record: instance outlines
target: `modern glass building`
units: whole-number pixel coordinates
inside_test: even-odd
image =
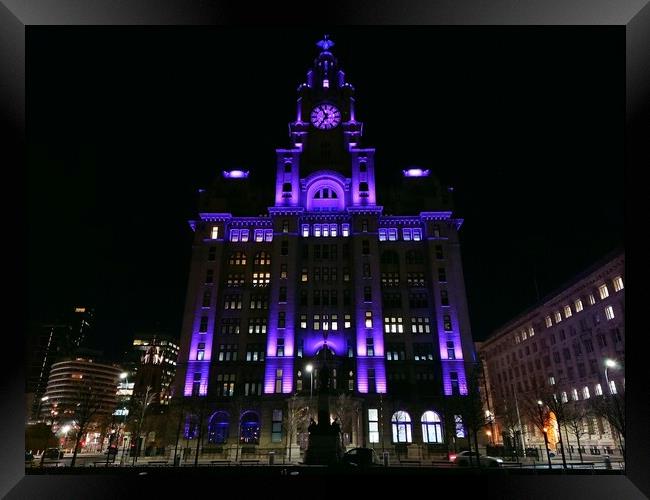
[[[263,216],[245,216],[254,170],[224,170],[209,189],[201,190],[198,215],[190,224],[195,233],[176,381],[176,398],[185,398],[185,439],[200,439],[204,447],[245,444],[252,448],[286,448],[288,435],[293,446],[304,446],[305,419],[316,413],[315,402],[321,370],[326,364],[330,375],[332,419],[339,416],[347,444],[392,449],[393,445],[413,455],[447,446],[444,440],[463,435],[462,425],[444,409],[451,396],[467,394],[466,372],[475,357],[467,309],[458,233],[463,221],[454,214],[450,189],[442,185],[430,169],[405,165],[399,167],[401,182],[389,188],[385,201],[377,198],[375,148],[363,145],[362,104],[332,50],[333,42],[326,37],[318,43],[317,56],[297,92],[295,119],[289,125],[289,145],[276,149],[275,202]]]

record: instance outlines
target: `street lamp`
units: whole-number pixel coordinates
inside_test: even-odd
[[[605,376],[606,382],[609,392],[610,395],[612,395],[612,391],[611,386],[609,382],[608,375],[608,368],[618,368],[619,365],[614,360],[610,359],[606,359],[605,362]]]
[[[313,365],[311,364],[307,364],[305,368],[305,369],[309,374],[310,372],[310,400],[312,399],[313,391]]]
[[[552,465],[551,462],[549,449],[548,444],[548,440],[547,429],[544,425],[543,429],[543,433],[544,439],[546,452],[548,461],[549,469],[552,469]],[[543,426],[544,420],[543,416],[542,411],[543,402],[540,400],[537,401],[540,422]]]
[[[123,417],[124,417],[123,424],[122,438],[123,440],[123,448],[120,461],[121,466],[124,462],[124,457],[126,450],[126,426],[127,412],[125,407]],[[123,372],[119,374],[119,379],[124,380],[125,391],[128,391],[128,372]]]

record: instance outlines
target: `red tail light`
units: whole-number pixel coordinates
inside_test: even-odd
[[[450,454],[449,456],[449,460],[452,461],[454,461],[455,460],[457,455],[455,454]]]

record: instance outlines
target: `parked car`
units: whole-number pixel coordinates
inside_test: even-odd
[[[353,448],[344,454],[341,461],[345,465],[357,466],[362,467],[381,465],[381,463],[377,454],[373,448]]]
[[[478,457],[481,466],[488,467],[500,467],[503,465],[503,461],[501,458],[493,457],[485,455],[479,455],[475,452],[466,451],[462,451],[458,453],[453,457],[451,461],[455,464],[459,466],[470,466],[470,455],[472,458],[472,465],[478,465],[476,461],[477,457]]]
[[[45,457],[43,458],[54,460],[58,460],[63,458],[64,456],[64,451],[59,449],[60,448],[49,448],[43,453],[45,453]]]

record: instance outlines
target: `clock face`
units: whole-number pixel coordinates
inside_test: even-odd
[[[313,109],[311,113],[311,122],[316,128],[323,129],[331,129],[337,126],[341,120],[341,113],[336,107],[330,104],[320,104]]]

